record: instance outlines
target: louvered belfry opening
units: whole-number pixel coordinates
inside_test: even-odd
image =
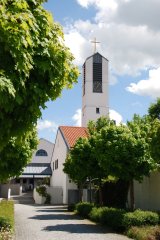
[[[86,81],[85,77],[86,73],[85,64],[84,62],[83,69],[83,97],[85,94],[85,85]]]
[[[99,54],[97,53],[93,55],[93,92],[97,93],[101,93],[102,91],[102,56]]]

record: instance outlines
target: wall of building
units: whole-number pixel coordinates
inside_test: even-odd
[[[136,181],[134,183],[134,188],[135,204],[135,208],[138,208],[146,210],[160,210],[160,172],[153,172],[150,177],[144,177],[144,179],[142,183],[140,183]]]
[[[39,141],[39,143],[36,150],[33,155],[32,160],[31,162],[34,163],[50,163],[51,161],[52,153],[53,155],[54,144],[45,139],[41,138]],[[36,152],[39,150],[42,149],[46,151],[48,155],[49,156],[36,156]]]
[[[62,193],[63,199],[62,197],[62,202],[59,202],[59,204],[67,204],[68,202],[68,189],[75,189],[76,187],[76,185],[68,179],[68,177],[63,171],[63,163],[65,162],[68,151],[68,149],[62,136],[60,130],[58,130],[55,144],[54,151],[51,163],[51,167],[53,171],[53,173],[50,181],[51,187],[53,187],[57,189],[61,189],[60,188],[64,191]],[[55,169],[55,161],[58,160],[58,169]],[[54,170],[53,167],[53,162],[54,164]],[[61,199],[60,197],[59,199]]]

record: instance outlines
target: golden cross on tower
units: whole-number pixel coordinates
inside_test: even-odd
[[[93,43],[94,43],[94,53],[96,53],[96,49],[97,43],[101,43],[95,40],[97,39],[95,37],[93,41],[90,42]]]

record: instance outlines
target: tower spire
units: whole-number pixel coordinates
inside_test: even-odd
[[[94,44],[94,53],[96,53],[96,51],[97,43],[101,43],[98,41],[96,41],[96,37],[95,36],[94,40],[93,40],[90,42]]]

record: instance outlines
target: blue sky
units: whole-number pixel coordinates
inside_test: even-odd
[[[101,42],[96,48],[102,55],[108,59],[110,68],[109,73],[110,84],[109,89],[109,104],[111,116],[119,121],[125,122],[132,119],[134,113],[142,115],[146,114],[150,103],[155,101],[156,98],[160,96],[160,49],[159,45],[160,41],[160,17],[159,13],[160,5],[160,0],[140,0],[142,1],[133,0],[51,0],[44,4],[45,9],[49,10],[53,14],[54,20],[60,23],[63,27],[66,44],[71,50],[75,57],[75,62],[79,67],[80,71],[83,63],[87,57],[93,54],[93,47],[90,41],[95,37]],[[63,91],[61,97],[54,102],[47,102],[47,107],[42,113],[42,119],[39,120],[38,125],[39,136],[54,142],[58,125],[78,125],[80,121],[81,97],[81,78],[78,78],[78,84],[74,85],[73,89]]]

